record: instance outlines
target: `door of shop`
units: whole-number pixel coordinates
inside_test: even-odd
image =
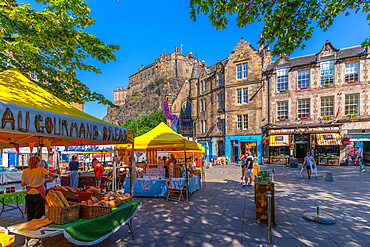
[[[303,163],[305,157],[308,150],[308,144],[296,144],[296,158],[297,158],[299,163]]]
[[[238,155],[238,141],[231,141],[231,147],[232,155],[231,153],[232,158],[231,156],[232,162],[233,162],[237,163],[239,158]]]

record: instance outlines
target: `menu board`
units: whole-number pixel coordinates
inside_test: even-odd
[[[273,156],[269,159],[271,160],[270,163],[275,164],[285,164],[287,163],[287,159],[284,157],[273,157]]]
[[[338,157],[319,157],[319,164],[322,165],[339,165],[339,162],[340,158]]]

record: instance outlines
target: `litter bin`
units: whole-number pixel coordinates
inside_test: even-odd
[[[298,168],[298,159],[294,158],[291,158],[290,161],[290,167],[294,168]]]

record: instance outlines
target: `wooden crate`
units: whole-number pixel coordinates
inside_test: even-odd
[[[266,223],[268,219],[268,213],[267,196],[267,191],[270,191],[272,195],[271,202],[271,220],[274,225],[275,225],[275,208],[274,197],[275,199],[274,190],[274,185],[273,183],[269,184],[262,184],[256,183],[255,186],[255,194],[256,214],[256,219],[258,223],[262,222]]]

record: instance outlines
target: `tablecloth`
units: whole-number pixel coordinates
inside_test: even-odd
[[[167,191],[166,180],[145,180],[145,181],[149,181],[150,185],[151,186],[143,186],[146,188],[150,187],[150,191],[146,189],[144,190],[141,184],[146,183],[143,179],[138,179],[138,183],[134,183],[133,189],[134,191],[133,195],[135,196],[142,197],[162,197],[166,198],[167,196]],[[201,189],[201,185],[200,178],[199,176],[194,176],[193,178],[189,178],[189,193],[191,194],[195,192],[197,190]],[[123,187],[126,193],[130,191],[130,179],[126,179],[124,182]]]
[[[132,218],[137,211],[141,207],[141,203],[137,201],[129,201],[117,207],[112,209],[112,213],[97,218],[91,219],[80,219],[77,221],[62,225],[58,225],[52,224],[47,226],[46,228],[61,229],[63,230],[64,237],[72,243],[79,245],[91,245],[96,244],[102,241],[107,238],[112,234],[116,232]]]
[[[0,200],[1,202],[4,198],[4,203],[7,204],[12,204],[16,203],[15,197],[18,195],[18,204],[25,204],[25,200],[26,190],[22,190],[24,191],[17,191],[12,193],[0,194]]]
[[[15,182],[20,182],[22,177],[23,172],[22,171],[19,171],[15,172],[6,172],[0,173],[0,182],[1,184]]]

